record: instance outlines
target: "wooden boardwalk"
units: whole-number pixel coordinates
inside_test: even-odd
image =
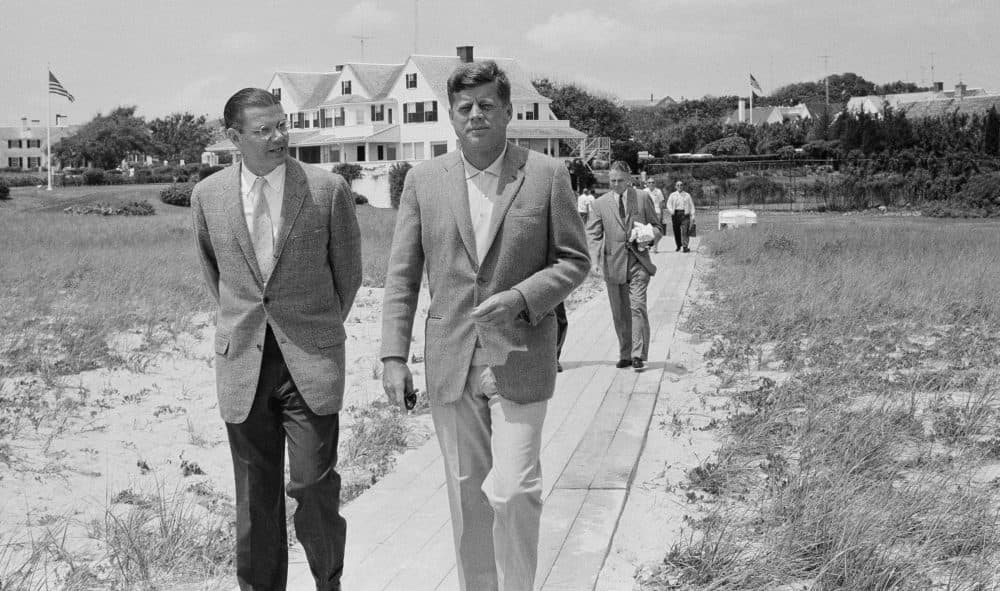
[[[696,251],[688,254],[670,252],[653,255],[659,270],[649,286],[648,299],[652,335],[649,362],[644,372],[616,369],[617,345],[606,295],[602,293],[571,315],[568,337],[562,356],[564,369],[550,404],[543,433],[543,511],[536,588],[542,591],[579,591],[601,589],[598,580],[628,494],[656,401],[661,394],[665,364],[675,332],[675,327],[695,267],[697,239],[691,239]],[[436,437],[401,456],[394,471],[343,509],[348,523],[347,552],[343,586],[350,591],[456,591],[458,584],[443,467]],[[311,591],[315,587],[302,551],[297,546],[290,551],[289,591]],[[661,245],[670,246],[668,236]]]

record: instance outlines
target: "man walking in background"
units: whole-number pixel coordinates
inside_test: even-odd
[[[407,361],[421,280],[425,270],[431,295],[426,330],[426,377],[433,421],[444,460],[460,587],[468,591],[532,591],[534,583],[542,501],[540,453],[542,426],[556,379],[557,327],[553,311],[587,275],[589,264],[585,234],[566,167],[554,159],[506,142],[506,130],[512,116],[511,87],[506,74],[492,61],[464,63],[448,78],[449,114],[458,139],[459,150],[418,165],[408,173],[401,198],[386,279],[382,335],[383,385],[390,400],[402,406],[413,385]]]
[[[689,245],[689,237],[690,225],[694,222],[695,210],[691,195],[684,190],[684,183],[678,180],[675,184],[675,191],[671,193],[667,200],[666,209],[671,218],[673,233],[677,251],[690,252]]]
[[[652,177],[648,177],[645,181],[646,191],[649,195],[653,203],[655,213],[662,222],[662,212],[665,198],[662,191],[656,186],[655,181]],[[653,243],[652,250],[655,253],[659,252],[658,249],[658,245],[661,238],[657,238]]]
[[[629,188],[630,169],[627,163],[618,161],[611,164],[609,175],[610,190],[594,201],[587,229],[595,253],[591,260],[604,276],[611,307],[613,321],[620,347],[617,368],[633,367],[637,371],[643,369],[648,356],[650,333],[646,300],[646,291],[650,277],[657,271],[650,258],[649,247],[663,232],[660,220],[656,214],[651,200],[645,192]]]
[[[191,201],[197,250],[208,287],[218,306],[214,349],[220,412],[227,428],[236,481],[236,572],[242,591],[284,591],[287,575],[285,492],[298,502],[294,517],[296,535],[306,555],[318,591],[340,591],[347,523],[339,513],[340,477],[335,470],[345,372],[344,323],[362,279],[360,234],[351,190],[343,178],[287,157],[288,125],[280,102],[265,89],[246,88],[233,95],[223,108],[226,135],[242,153],[242,161],[200,182],[194,189]],[[286,438],[290,472],[287,488],[283,488]]]

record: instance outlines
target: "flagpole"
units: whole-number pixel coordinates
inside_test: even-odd
[[[52,191],[52,169],[51,146],[51,92],[49,92],[49,80],[48,76],[51,76],[51,66],[47,61],[46,93],[47,97],[47,116],[46,120],[47,142],[47,191]]]
[[[752,85],[751,81],[752,73],[752,68],[749,74],[748,72],[748,79],[747,79],[749,91],[749,105],[750,109],[749,118],[750,124],[753,125],[754,123],[753,116],[753,100],[754,94]]]

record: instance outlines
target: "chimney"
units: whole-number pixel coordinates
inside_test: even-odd
[[[936,92],[943,92],[943,82],[939,81],[933,83],[933,90]]]
[[[339,64],[335,66],[335,72],[342,72],[343,68],[343,64]]]
[[[954,98],[959,99],[963,99],[964,95],[967,88],[963,82],[959,82],[955,87]]]
[[[653,103],[654,101],[654,96],[652,92],[650,95],[650,103]]]
[[[745,101],[741,98],[738,103],[738,122],[741,123],[745,122],[746,114],[746,110]]]
[[[470,63],[474,61],[473,54],[473,46],[469,45],[465,46],[457,46],[457,55],[463,63]]]
[[[27,116],[22,116],[21,120],[22,122],[22,129],[27,131],[30,127],[29,126],[29,121]]]

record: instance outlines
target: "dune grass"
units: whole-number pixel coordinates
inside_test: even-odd
[[[717,232],[704,239],[715,260],[708,284],[713,297],[694,312],[689,329],[713,339],[709,358],[731,402],[721,450],[688,476],[691,484],[706,501],[707,515],[693,522],[691,536],[668,551],[658,583],[650,583],[646,589],[990,589],[1000,587],[1000,429],[1000,371],[1000,226],[992,223],[937,224],[922,220],[848,220],[830,217],[811,223],[765,224],[753,231]]]

